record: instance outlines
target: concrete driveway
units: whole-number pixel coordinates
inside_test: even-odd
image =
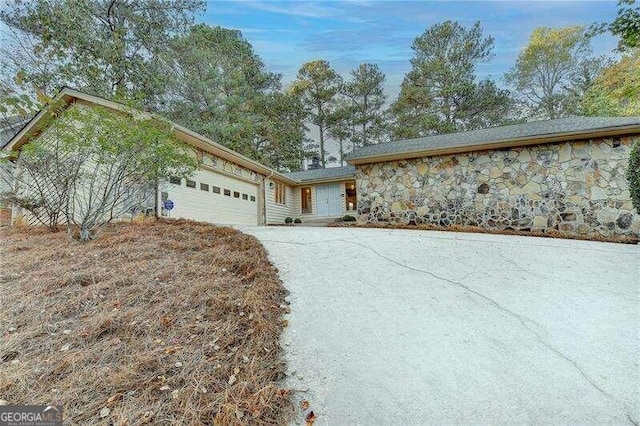
[[[284,340],[290,375],[288,381],[297,399],[307,399],[318,418],[316,424],[428,424],[440,423],[627,424],[640,422],[639,315],[640,250],[639,246],[542,238],[400,230],[290,227],[241,228],[263,241],[290,292],[291,312]]]

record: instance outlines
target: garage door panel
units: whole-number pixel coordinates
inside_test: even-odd
[[[169,216],[175,218],[183,218],[221,224],[243,224],[254,225],[258,224],[258,185],[253,184],[213,172],[199,169],[189,180],[195,183],[195,188],[187,187],[184,178],[179,186],[174,184],[168,183],[163,190],[174,203],[174,209],[170,211]],[[219,194],[213,191],[219,188]],[[230,195],[224,195],[226,190]]]

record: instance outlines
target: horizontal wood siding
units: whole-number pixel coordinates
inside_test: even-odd
[[[285,218],[290,217],[295,218],[296,214],[299,210],[300,201],[299,197],[296,193],[296,188],[287,185],[286,188],[285,204],[277,204],[275,201],[275,191],[277,181],[272,179],[265,179],[265,199],[267,224],[284,224]]]

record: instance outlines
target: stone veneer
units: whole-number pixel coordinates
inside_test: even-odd
[[[632,142],[630,137],[567,142],[525,147],[447,155],[360,165],[356,167],[359,222],[426,223],[446,226],[450,225],[477,226],[498,230],[506,229],[543,231],[556,230],[568,234],[590,236],[640,236],[640,217],[633,208],[625,175]]]

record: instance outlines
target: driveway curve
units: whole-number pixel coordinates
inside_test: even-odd
[[[544,238],[420,231],[348,228],[244,227],[242,231],[255,235],[265,245],[290,292],[291,313],[284,341],[289,372],[288,385],[298,400],[307,399],[320,424],[530,423],[629,424],[640,422],[639,391],[639,316],[640,246]]]

